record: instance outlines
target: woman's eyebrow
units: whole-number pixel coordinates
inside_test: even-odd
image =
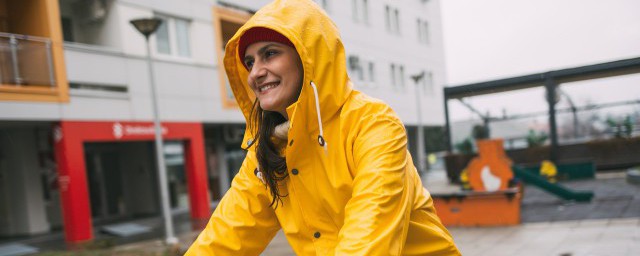
[[[262,55],[271,47],[277,47],[277,45],[273,43],[270,43],[260,48],[257,52],[258,55]],[[243,59],[244,62],[248,61],[253,59],[253,56],[249,55],[246,55]]]
[[[273,46],[276,46],[276,44],[271,43],[269,44],[268,44],[262,47],[258,50],[258,55],[263,55],[265,51],[269,48]]]

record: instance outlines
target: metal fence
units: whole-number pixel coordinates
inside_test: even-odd
[[[32,86],[55,87],[56,85],[52,54],[52,44],[51,39],[24,35],[5,33],[0,32],[0,84],[4,85],[27,86]]]

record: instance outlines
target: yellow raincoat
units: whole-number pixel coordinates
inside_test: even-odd
[[[208,224],[185,255],[259,255],[281,227],[296,255],[459,255],[452,237],[437,217],[430,194],[424,189],[407,149],[406,132],[402,123],[390,107],[353,89],[346,70],[344,49],[336,26],[316,4],[308,0],[277,0],[258,11],[235,35],[227,44],[224,63],[231,86],[239,105],[248,121],[254,97],[246,82],[248,74],[237,54],[239,39],[244,32],[253,27],[266,27],[285,35],[294,45],[302,60],[304,73],[303,85],[298,101],[287,108],[290,124],[287,143],[283,143],[289,175],[282,183],[280,190],[286,196],[275,210],[269,206],[272,200],[269,190],[260,179],[251,131],[246,132],[242,145],[249,150],[239,172],[235,177],[230,189],[219,203]]]

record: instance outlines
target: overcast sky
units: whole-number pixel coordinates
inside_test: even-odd
[[[458,85],[566,68],[636,57],[640,57],[640,0],[441,0],[448,85]],[[640,99],[640,75],[583,82],[593,86],[562,86],[581,102],[594,101],[604,102],[617,100]],[[541,91],[528,93],[517,93],[513,96],[501,97],[504,104],[497,103],[495,96],[472,99],[473,103],[495,115],[503,108],[507,108],[509,113],[533,110],[546,109]],[[459,119],[471,114],[461,115],[458,108],[454,106],[454,119]],[[536,95],[534,100],[526,101],[532,94]]]

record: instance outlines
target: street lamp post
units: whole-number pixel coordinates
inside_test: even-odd
[[[158,98],[155,83],[153,68],[151,60],[151,54],[149,40],[149,36],[155,32],[163,21],[157,18],[144,18],[132,20],[130,22],[140,33],[144,35],[146,43],[147,58],[150,86],[152,94],[153,113],[155,132],[155,143],[157,164],[158,168],[159,186],[161,198],[162,212],[164,220],[165,232],[166,238],[165,242],[168,244],[176,244],[178,241],[174,234],[172,218],[169,203],[169,196],[167,182],[167,175],[163,149],[162,130],[158,112]]]
[[[418,163],[418,170],[421,175],[426,171],[425,164],[424,141],[423,126],[421,112],[420,89],[420,81],[424,79],[425,71],[422,71],[421,73],[411,76],[411,77],[415,83],[416,87],[416,93],[415,91],[416,99],[416,103],[417,125],[417,142],[416,147],[417,145]]]

